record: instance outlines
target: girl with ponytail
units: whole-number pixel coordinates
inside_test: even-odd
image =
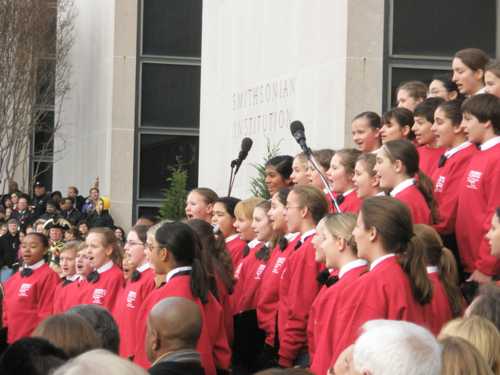
[[[194,230],[186,224],[177,222],[164,223],[156,232],[151,249],[155,274],[166,274],[166,284],[157,289],[148,296],[141,306],[136,323],[138,340],[134,358],[134,362],[145,369],[150,367],[145,350],[146,328],[146,323],[150,312],[157,302],[165,298],[174,296],[187,298],[196,303],[201,310],[204,322],[197,349],[201,356],[202,364],[207,374],[216,375],[217,370],[228,370],[230,363],[230,352],[224,327],[222,323],[222,310],[214,296],[209,291],[207,274],[201,262],[201,250],[198,245],[201,241]]]
[[[197,219],[185,220],[185,223],[193,229],[198,235],[201,241],[203,264],[208,274],[214,279],[216,291],[215,292],[209,287],[212,293],[217,299],[224,312],[224,324],[229,344],[232,345],[234,337],[232,311],[229,296],[234,292],[234,269],[231,257],[227,248],[224,234],[220,232],[215,233],[218,237],[214,236],[214,227],[203,220]]]
[[[380,179],[380,187],[389,191],[391,196],[399,199],[408,205],[412,214],[414,224],[425,224],[430,225],[439,223],[438,214],[438,207],[433,193],[434,187],[431,179],[419,169],[419,153],[412,143],[401,140],[392,141],[386,142],[377,155],[377,163],[374,169]],[[418,181],[414,176],[418,177]]]
[[[279,357],[279,365],[287,367],[296,366],[309,366],[309,360],[307,340],[307,323],[311,306],[321,287],[316,278],[321,271],[325,269],[324,263],[316,263],[315,258],[315,251],[312,240],[316,231],[316,227],[319,222],[329,211],[329,202],[324,192],[315,186],[303,185],[293,186],[287,198],[287,204],[284,212],[290,232],[300,232],[301,236],[292,255],[286,259],[280,287],[280,298],[278,324],[280,342]]]
[[[337,301],[340,294],[346,287],[356,281],[362,273],[367,271],[367,260],[358,259],[356,239],[352,237],[352,232],[355,228],[358,215],[353,213],[336,214],[327,215],[321,248],[326,256],[326,268],[337,270],[337,276],[330,278],[326,285],[327,289],[316,299],[311,310],[308,329],[309,349],[311,354],[311,370],[318,374],[325,374],[330,366],[331,359],[333,355],[332,335],[338,306]]]
[[[338,308],[330,339],[334,349],[330,368],[334,365],[338,357],[344,350],[355,342],[359,334],[359,329],[365,322],[376,319],[403,320],[423,326],[427,323],[425,319],[424,306],[432,301],[434,287],[427,273],[425,248],[423,243],[414,233],[411,212],[407,205],[400,200],[389,197],[370,197],[363,200],[353,235],[357,244],[359,258],[369,262],[369,272],[365,273],[355,281],[346,287],[340,296],[337,303]]]
[[[432,227],[418,223],[414,228],[415,235],[420,238],[424,245],[427,261],[427,270],[429,277],[434,284],[434,295],[430,304],[425,306],[430,322],[429,330],[436,336],[438,335],[444,325],[449,321],[462,316],[464,309],[464,302],[459,286],[457,266],[452,252],[448,249],[442,246],[442,241],[438,234]]]
[[[274,233],[284,233],[277,245],[273,250],[262,277],[259,300],[257,306],[258,327],[265,332],[265,344],[259,358],[256,370],[262,370],[276,366],[278,357],[279,342],[276,335],[276,328],[277,313],[279,302],[279,294],[281,277],[285,267],[284,265],[287,258],[292,254],[297,243],[300,238],[300,232],[290,233],[284,215],[287,198],[290,192],[290,188],[281,188],[273,197],[271,201],[271,207],[268,213]]]

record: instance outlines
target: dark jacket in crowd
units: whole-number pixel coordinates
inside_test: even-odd
[[[52,219],[53,219],[54,222],[64,217],[60,215],[60,213],[56,211],[55,214],[51,215],[50,215],[47,213],[44,214],[39,217],[39,219],[46,220],[46,221]]]
[[[35,206],[34,211],[35,221],[43,215],[46,211],[46,205],[48,201],[52,199],[51,196],[46,193],[42,194],[44,195],[38,196],[35,195],[31,201],[30,206]]]
[[[84,205],[86,201],[86,198],[82,197],[84,196],[78,195],[75,200],[76,208],[77,210],[81,212]]]
[[[148,369],[148,373],[151,375],[205,375],[204,369],[201,365],[192,363],[184,362],[160,362],[153,366]]]
[[[73,226],[77,224],[82,218],[82,214],[78,209],[74,209],[70,212],[66,211],[65,210],[60,212],[60,215],[66,220]]]
[[[114,220],[113,219],[109,213],[108,210],[103,210],[100,214],[96,211],[92,212],[88,217],[90,220],[90,224],[91,228],[107,227],[111,229],[111,230],[115,230],[114,224]]]
[[[19,232],[18,231],[14,237],[10,232],[0,237],[0,269],[7,265],[8,268],[12,268],[14,264],[18,262],[18,257],[17,257],[20,246]]]
[[[33,225],[36,220],[34,214],[30,212],[26,211],[23,213],[18,212],[20,211],[13,211],[10,216],[10,219],[15,219],[18,221],[19,225],[19,231],[24,231],[25,228],[29,225]]]

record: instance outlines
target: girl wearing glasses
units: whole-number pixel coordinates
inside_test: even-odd
[[[458,100],[462,101],[465,99],[465,95],[461,94],[456,83],[452,81],[451,75],[447,74],[442,74],[434,77],[429,87],[429,91],[427,94],[427,98],[435,97],[439,97],[447,101],[454,100]]]
[[[384,189],[388,189],[391,196],[399,199],[408,205],[411,211],[414,223],[431,225],[439,223],[437,204],[433,193],[434,185],[429,177],[419,169],[419,153],[412,143],[401,140],[386,142],[377,155],[377,163],[374,169],[380,179],[380,187]]]
[[[93,269],[82,282],[80,286],[79,304],[94,304],[102,306],[106,308],[113,314],[115,313],[115,305],[117,298],[123,291],[124,275],[121,268],[123,260],[123,250],[118,246],[116,236],[113,230],[101,227],[92,229],[86,239],[87,248],[86,250],[90,265]]]
[[[344,288],[337,301],[336,317],[333,324],[332,335],[328,335],[334,349],[330,367],[334,366],[337,359],[344,350],[355,342],[359,334],[359,329],[365,322],[376,319],[403,320],[424,326],[429,323],[425,318],[424,306],[432,301],[434,288],[426,270],[426,256],[424,244],[414,233],[411,212],[407,205],[397,199],[389,197],[369,197],[363,201],[353,234],[358,248],[358,257],[370,263],[369,270]]]
[[[145,348],[146,330],[146,324],[150,312],[157,302],[165,298],[174,296],[187,298],[196,303],[202,312],[203,320],[203,326],[197,349],[201,356],[201,361],[207,375],[216,375],[216,369],[227,370],[230,364],[230,351],[223,323],[223,312],[218,302],[213,295],[209,292],[207,275],[201,261],[201,250],[199,246],[200,240],[195,231],[186,224],[177,222],[164,223],[156,232],[152,247],[152,254],[155,274],[166,274],[166,284],[152,292],[141,305],[136,324],[137,347],[135,351],[134,362],[145,369],[150,367]]]
[[[120,332],[120,356],[127,359],[134,354],[137,342],[136,337],[136,329],[135,325],[138,313],[143,302],[147,297],[155,288],[154,279],[154,274],[150,267],[145,251],[147,236],[147,232],[150,226],[143,226],[139,225],[132,228],[128,234],[124,249],[128,257],[127,261],[129,265],[136,268],[126,282],[123,292],[117,300],[115,310],[115,316]]]
[[[296,366],[308,366],[309,362],[307,339],[307,324],[310,308],[321,286],[316,279],[319,273],[325,269],[324,264],[315,262],[315,249],[312,243],[317,224],[329,211],[330,206],[324,192],[315,186],[297,185],[292,188],[287,198],[287,203],[284,213],[288,226],[289,232],[300,232],[301,235],[292,255],[286,259],[280,287],[280,296],[278,324],[280,342],[279,357],[279,365],[287,367]]]
[[[325,374],[330,366],[331,360],[333,355],[332,336],[338,306],[337,302],[341,292],[359,278],[361,274],[367,271],[366,260],[358,259],[356,239],[352,235],[358,216],[354,213],[329,214],[325,226],[321,248],[326,256],[326,268],[338,270],[338,276],[327,283],[327,288],[315,301],[311,310],[308,329],[309,347],[315,349],[315,355],[311,359],[311,370],[318,374]]]
[[[287,198],[290,192],[290,188],[281,188],[273,197],[271,201],[271,207],[267,214],[272,224],[272,228],[275,233],[281,232],[285,234],[279,241],[278,245],[273,250],[265,270],[261,278],[260,294],[257,306],[257,315],[259,328],[265,332],[265,344],[258,360],[257,370],[262,370],[277,366],[279,344],[276,341],[276,324],[277,312],[279,304],[279,294],[281,277],[285,267],[285,261],[290,255],[294,253],[294,249],[300,237],[300,232],[289,233],[287,222],[283,214],[285,209]]]

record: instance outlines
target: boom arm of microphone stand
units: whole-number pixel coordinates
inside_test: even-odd
[[[315,160],[313,155],[311,154],[309,157],[309,159],[314,166],[318,172],[327,190],[327,191],[331,198],[333,202],[338,213],[341,213],[341,211],[337,203],[335,198],[333,197],[330,186],[329,185],[325,178],[322,174]]]

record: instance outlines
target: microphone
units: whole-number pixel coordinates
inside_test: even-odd
[[[241,149],[239,153],[238,158],[234,161],[233,162],[236,167],[235,174],[237,173],[242,163],[246,158],[253,144],[253,140],[247,137],[242,140],[241,147]]]
[[[305,130],[303,124],[299,121],[293,121],[290,126],[290,129],[293,136],[299,144],[302,149],[304,153],[308,157],[312,155],[312,153],[311,149],[307,147],[305,134]]]

